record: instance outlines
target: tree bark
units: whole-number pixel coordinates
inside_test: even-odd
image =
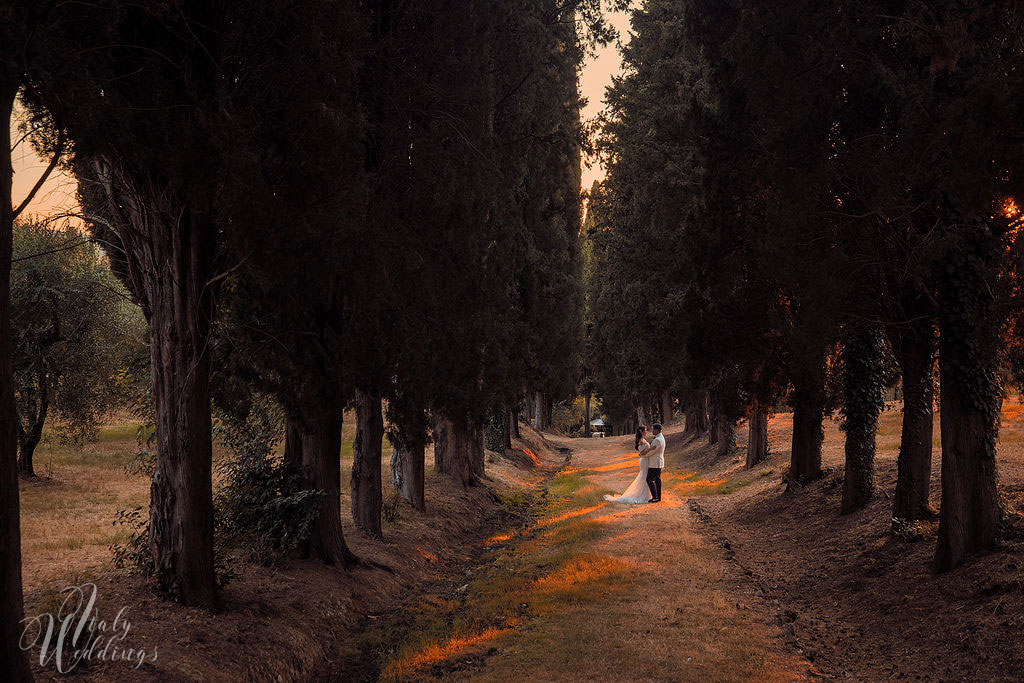
[[[218,606],[214,568],[213,531],[211,417],[209,395],[209,326],[213,311],[212,299],[199,293],[205,284],[194,270],[188,269],[184,282],[171,280],[170,274],[155,277],[154,290],[150,303],[151,352],[153,397],[156,414],[158,452],[156,469],[151,486],[150,529],[151,548],[162,587],[188,604],[213,608]]]
[[[767,433],[768,413],[755,399],[753,409],[748,424],[748,439],[745,469],[750,469],[768,458],[768,438]]]
[[[33,459],[34,451],[40,441],[48,412],[49,402],[45,370],[41,370],[38,374],[39,389],[40,395],[35,414],[32,421],[31,429],[26,433],[19,427],[19,457],[18,464],[21,475],[32,479],[36,476],[34,470]]]
[[[34,452],[40,440],[39,438],[28,435],[19,440],[19,449],[18,466],[19,472],[23,477],[30,478],[36,477],[33,461]]]
[[[824,358],[807,359],[810,365],[793,376],[793,427],[790,474],[787,490],[815,481],[821,477],[821,449],[823,438],[824,394]]]
[[[716,454],[718,458],[723,458],[730,454],[736,445],[736,424],[731,420],[719,418],[718,430],[719,434],[717,441],[718,446]]]
[[[893,339],[900,362],[904,401],[900,447],[897,468],[897,478],[893,509],[893,518],[911,521],[933,518],[935,514],[929,503],[932,459],[933,417],[934,390],[932,376],[935,358],[935,337],[931,318],[924,318],[912,324],[912,329],[902,332]]]
[[[296,475],[301,476],[302,470],[302,444],[300,431],[295,420],[288,416],[286,420],[284,453],[283,458],[285,469],[290,475]]]
[[[301,441],[302,467],[305,489],[320,491],[321,499],[317,515],[310,529],[309,550],[311,556],[328,564],[350,569],[358,565],[358,558],[349,550],[344,537],[340,514],[341,473],[340,458],[343,407],[328,400],[317,399],[310,401],[299,425],[299,436]]]
[[[546,427],[544,420],[545,413],[543,395],[540,391],[535,392],[534,409],[534,428],[538,431],[543,431]]]
[[[708,430],[708,436],[709,444],[713,445],[719,443],[720,430],[723,426],[716,400],[709,401],[708,418],[709,429]]]
[[[696,408],[696,424],[697,434],[701,435],[705,433],[709,430],[708,415],[708,398],[706,390],[698,393],[698,398]]]
[[[650,431],[651,426],[646,420],[645,411],[642,406],[637,406],[635,409],[636,426],[633,431],[643,425],[647,426]]]
[[[874,464],[878,418],[884,405],[884,372],[882,356],[883,351],[881,332],[871,329],[846,332],[841,353],[843,368],[843,429],[845,433],[845,464],[843,489],[841,501],[841,514],[849,514],[864,507],[874,495]]]
[[[356,417],[357,423],[353,446],[353,459],[351,473],[351,507],[354,524],[368,533],[377,536],[382,536],[381,516],[382,508],[382,474],[381,470],[382,448],[382,441],[384,433],[381,398],[379,394],[366,394],[358,391],[356,402]]]
[[[39,399],[36,405],[35,415],[32,416],[32,427],[28,432],[24,432],[18,421],[17,438],[18,451],[17,468],[23,477],[36,477],[36,471],[33,465],[32,458],[36,451],[36,447],[43,436],[43,428],[46,424],[46,417],[50,407],[50,399],[46,381],[46,371],[40,359],[40,365],[36,374],[36,380],[39,384]]]
[[[685,423],[683,436],[692,438],[696,436],[697,423],[696,412],[696,408],[692,405],[687,405],[684,411],[684,417]]]
[[[667,424],[669,422],[673,419],[673,410],[670,395],[668,390],[666,390],[661,393],[661,403],[662,421]]]
[[[213,280],[216,274],[218,228],[208,198],[195,198],[191,206],[165,187],[147,186],[143,180],[125,173],[116,160],[96,159],[95,168],[106,195],[124,249],[129,283],[150,325],[151,370],[158,448],[156,469],[151,486],[150,545],[161,587],[187,604],[214,608],[218,606],[213,551],[212,455],[209,385],[211,324],[215,310]]]
[[[516,413],[510,410],[505,412],[506,418],[505,429],[503,430],[504,442],[504,447],[507,451],[512,449],[512,438],[516,428]]]
[[[18,419],[14,396],[10,315],[10,275],[14,213],[12,194],[13,170],[8,152],[0,172],[0,671],[4,672],[6,680],[14,682],[29,681],[33,678],[26,652],[21,651],[19,644],[23,626],[20,622],[24,615],[21,566],[20,507],[17,468],[17,439]],[[5,112],[4,122],[10,121],[18,86],[18,79],[0,80],[0,110]],[[7,124],[2,134],[4,142],[0,148],[11,151],[10,128]]]
[[[400,422],[392,425],[388,435],[393,447],[391,462],[392,481],[399,494],[421,512],[425,512],[425,446],[426,442],[425,425],[425,417],[422,410],[417,413],[421,421],[419,424],[407,424]]]
[[[474,482],[478,481],[485,476],[485,454],[484,431],[483,425],[478,423],[470,423],[466,434],[470,467]]]
[[[960,250],[951,250],[940,281],[940,310],[939,361],[941,388],[940,395],[940,429],[942,445],[942,492],[938,538],[934,563],[936,571],[944,571],[962,564],[970,554],[993,548],[998,542],[1002,516],[996,484],[995,440],[997,435],[1000,404],[999,373],[1000,318],[993,309],[994,299],[987,278],[998,258],[999,244],[994,244],[985,227],[962,231]]]
[[[477,474],[482,472],[482,435],[478,434],[479,430],[474,427],[462,426],[442,415],[437,415],[434,424],[434,449],[435,469],[449,476],[464,486],[472,485]],[[480,452],[477,459],[476,450],[479,446]]]
[[[589,438],[592,434],[591,423],[590,425],[591,416],[590,418],[591,410],[591,392],[587,390],[584,396],[585,409],[584,412],[584,436]]]
[[[517,438],[521,438],[520,427],[519,425],[520,415],[518,411],[514,411],[512,417],[512,422],[514,437]]]
[[[685,422],[684,435],[696,438],[703,435],[708,431],[707,400],[706,392],[697,392],[697,398],[688,405],[685,411]]]

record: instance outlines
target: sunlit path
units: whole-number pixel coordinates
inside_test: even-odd
[[[689,471],[674,471],[669,457],[663,503],[631,505],[603,501],[604,493],[626,489],[637,468],[629,437],[601,439],[554,439],[553,444],[573,449],[571,461],[551,483],[537,520],[519,532],[492,537],[487,544],[504,544],[487,566],[474,571],[457,605],[421,618],[421,634],[443,620],[461,624],[403,649],[383,668],[383,679],[409,680],[429,675],[462,680],[801,680],[810,676],[810,664],[786,645],[782,628],[775,620],[776,610],[754,593],[754,587],[728,559],[727,552],[696,532],[686,496],[693,491],[713,484]],[[678,426],[667,429],[670,455],[682,444]]]

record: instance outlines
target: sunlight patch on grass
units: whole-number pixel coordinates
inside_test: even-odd
[[[479,633],[454,637],[441,644],[431,644],[419,651],[388,663],[381,673],[381,681],[392,681],[405,680],[428,667],[444,661],[511,631],[511,629],[501,629],[490,627]]]
[[[576,509],[551,517],[540,520],[535,526],[537,528],[542,528],[577,517],[592,513],[604,507],[607,504],[599,504],[583,508]]]
[[[554,571],[538,579],[531,590],[540,597],[557,597],[559,600],[575,604],[592,597],[595,584],[608,585],[616,578],[630,570],[631,566],[618,558],[588,553],[571,558]]]
[[[548,494],[552,499],[540,506],[535,498],[531,500],[541,519],[521,532],[496,533],[487,543],[509,542],[513,545],[494,551],[468,581],[446,597],[418,605],[406,624],[406,634],[397,648],[385,644],[394,641],[394,633],[371,631],[364,635],[361,647],[369,646],[380,652],[381,680],[414,680],[429,675],[445,676],[444,662],[473,655],[484,647],[526,637],[549,615],[556,615],[568,607],[598,601],[628,590],[639,572],[638,567],[616,558],[593,552],[590,547],[607,532],[607,525],[586,517],[608,505],[594,500],[606,491],[578,472],[561,472],[549,485]]]

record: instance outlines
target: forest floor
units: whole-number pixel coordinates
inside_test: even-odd
[[[26,610],[30,615],[52,610],[60,587],[91,581],[99,585],[99,613],[109,619],[123,606],[130,607],[131,644],[160,654],[137,671],[122,661],[76,668],[75,676],[99,680],[236,679],[321,680],[521,680],[800,680],[812,678],[959,680],[1019,680],[1024,667],[1024,533],[1024,404],[1006,401],[998,453],[1001,489],[1010,521],[1004,547],[939,576],[930,571],[936,525],[929,522],[891,534],[890,513],[900,426],[899,409],[884,412],[879,429],[876,498],[865,510],[839,516],[844,441],[835,421],[826,423],[824,480],[786,494],[791,415],[777,414],[768,425],[772,455],[752,470],[743,470],[744,428],[735,451],[720,459],[704,439],[686,440],[678,423],[668,425],[664,501],[654,506],[608,503],[603,494],[624,490],[637,471],[631,438],[571,439],[525,431],[513,459],[488,455],[486,483],[465,491],[429,473],[426,516],[401,503],[386,517],[383,541],[352,531],[346,495],[342,503],[346,532],[355,552],[392,568],[344,571],[296,560],[267,568],[239,557],[235,577],[224,590],[226,611],[217,615],[169,604],[146,581],[111,568],[109,544],[122,541],[124,532],[110,525],[118,509],[146,506],[146,477],[124,477],[123,468],[135,448],[134,429],[124,423],[105,426],[99,443],[75,450],[52,442],[41,447],[36,469],[46,476],[22,485]],[[939,502],[937,419],[932,504]],[[52,665],[35,672],[51,678]]]
[[[361,671],[378,660],[375,651],[353,653],[344,647],[359,630],[406,596],[465,569],[484,540],[520,523],[528,499],[522,493],[547,479],[564,463],[565,455],[527,426],[511,457],[488,456],[488,482],[466,490],[433,471],[430,449],[427,454],[426,513],[420,513],[390,492],[389,450],[381,458],[386,490],[382,538],[373,538],[353,528],[347,486],[343,486],[341,505],[346,540],[357,555],[387,568],[365,566],[348,572],[311,561],[291,560],[265,565],[241,552],[230,553],[222,567],[231,577],[221,592],[225,608],[217,614],[168,602],[151,580],[113,567],[111,545],[125,542],[128,530],[113,524],[119,510],[147,509],[149,477],[125,474],[137,451],[137,425],[122,417],[101,428],[99,441],[77,448],[48,437],[36,452],[36,479],[21,481],[23,561],[26,614],[30,617],[58,613],[67,587],[95,583],[98,596],[93,613],[111,625],[121,609],[119,629],[128,621],[131,632],[117,645],[145,651],[145,662],[136,669],[134,659],[96,659],[74,666],[69,675],[58,675],[53,659],[41,667],[36,647],[33,668],[38,679],[125,681],[211,680],[307,680],[324,675],[333,679],[348,666]],[[346,484],[350,476],[354,419],[346,416],[342,452],[342,479]],[[226,454],[215,446],[215,464]]]
[[[876,498],[867,508],[851,515],[839,515],[844,441],[836,421],[826,422],[823,480],[788,494],[785,489],[792,415],[779,414],[770,421],[771,457],[751,470],[744,470],[745,429],[740,430],[737,450],[720,459],[705,439],[684,439],[679,423],[669,426],[664,499],[660,505],[627,505],[603,501],[604,493],[624,490],[637,470],[630,437],[585,440],[548,437],[557,445],[572,449],[571,461],[535,495],[533,519],[514,534],[486,542],[473,569],[429,588],[370,630],[370,637],[387,640],[379,673],[384,680],[411,680],[429,677],[465,680],[803,680],[808,678],[946,680],[1020,680],[1024,669],[1024,594],[1021,513],[1024,508],[1024,406],[1015,398],[1005,403],[999,451],[1000,483],[1009,521],[1004,547],[939,576],[930,569],[937,524],[932,521],[891,533],[891,509],[901,418],[899,406],[889,406],[879,425]],[[932,500],[938,503],[940,458],[937,415]]]

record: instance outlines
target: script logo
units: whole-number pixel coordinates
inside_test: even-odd
[[[126,617],[129,608],[123,606],[111,622],[100,619],[96,612],[97,587],[92,582],[63,589],[59,594],[64,596],[55,614],[45,613],[23,619],[24,628],[20,642],[21,649],[27,652],[39,648],[39,664],[44,667],[53,665],[59,673],[67,673],[83,662],[98,661],[123,661],[138,670],[146,661],[156,662],[158,652],[128,647],[126,641],[132,626]]]

